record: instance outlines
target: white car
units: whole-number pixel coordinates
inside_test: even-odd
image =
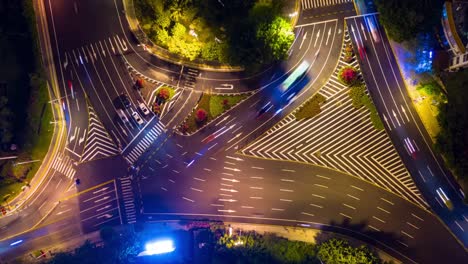
[[[143,114],[145,116],[146,116],[150,113],[148,109],[145,105],[145,104],[141,102],[140,104],[139,102],[139,108]]]
[[[135,111],[131,114],[133,118],[138,124],[138,125],[142,125],[144,122],[140,115]]]

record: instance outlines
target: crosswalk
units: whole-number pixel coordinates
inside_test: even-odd
[[[125,38],[118,35],[114,35],[104,39],[100,40],[96,42],[87,44],[82,46],[65,52],[64,56],[63,67],[65,70],[71,64],[75,64],[77,67],[86,63],[91,63],[93,64],[101,58],[103,59],[107,57],[112,55],[116,55],[128,50],[128,46],[126,42]]]
[[[59,153],[55,158],[52,163],[52,168],[60,173],[64,174],[67,177],[71,179],[73,178],[76,172],[76,171],[73,166],[74,160],[67,156],[62,154],[63,153]]]
[[[122,196],[123,204],[123,208],[125,212],[125,219],[127,224],[132,224],[136,222],[136,213],[137,213],[135,205],[135,200],[132,186],[132,182],[130,178],[131,177],[122,177],[124,178],[119,178],[119,182]]]
[[[321,113],[314,118],[297,121],[293,113],[287,116],[257,140],[241,150],[243,154],[271,159],[288,160],[304,162],[332,168],[354,175],[380,186],[424,207],[428,207],[393,146],[391,141],[385,132],[376,130],[370,122],[368,111],[363,109],[355,109],[348,94],[349,88],[340,83],[337,78],[337,73],[340,68],[351,64],[358,68],[357,62],[346,63],[341,58],[338,65],[330,79],[319,92],[326,98],[326,102],[321,108]]]
[[[309,9],[322,7],[327,6],[343,4],[348,3],[350,3],[354,0],[301,0],[302,5],[302,9]]]
[[[124,154],[124,156],[126,160],[129,164],[133,164],[150,146],[158,137],[158,136],[162,134],[165,128],[161,122],[157,122],[155,126],[152,127],[149,131],[145,132],[142,132],[146,134],[145,135],[130,151],[127,151],[128,154]]]
[[[107,157],[116,155],[120,153],[119,149],[113,141],[107,131],[102,124],[94,110],[91,106],[88,106],[89,120],[88,132],[87,134],[86,143],[80,162],[84,162]]]

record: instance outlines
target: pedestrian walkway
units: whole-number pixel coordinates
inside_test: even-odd
[[[71,179],[73,178],[76,172],[76,171],[73,167],[74,160],[67,156],[61,153],[58,153],[58,154],[55,158],[52,163],[52,168],[59,172],[63,174],[67,177]]]
[[[302,8],[303,9],[310,9],[328,6],[343,4],[348,3],[352,3],[353,0],[301,0]]]
[[[120,192],[123,199],[123,207],[125,218],[125,222],[128,224],[132,224],[136,222],[136,213],[137,213],[135,205],[135,201],[133,192],[132,183],[130,179],[130,177],[125,177],[123,178],[119,178],[119,180]]]
[[[340,68],[350,64],[359,69],[358,63],[345,63],[342,56],[334,73],[329,80],[319,92],[326,98],[326,102],[321,108],[321,113],[316,117],[299,121],[295,119],[294,113],[287,116],[257,140],[241,150],[243,154],[271,159],[299,161],[336,169],[364,179],[393,192],[423,207],[428,207],[401,160],[386,132],[375,129],[370,121],[368,110],[356,109],[352,106],[351,99],[348,94],[349,88],[339,82],[337,78],[337,74]],[[345,40],[350,38],[345,30]]]
[[[84,162],[107,157],[116,155],[120,153],[119,149],[113,141],[107,131],[102,124],[94,110],[91,106],[88,106],[89,117],[88,134],[87,132],[86,144],[80,162]]]
[[[136,145],[132,146],[130,151],[126,151],[125,155],[124,153],[124,158],[126,159],[129,164],[133,164],[150,146],[158,137],[160,135],[164,132],[165,128],[161,122],[157,121],[156,125],[154,125],[151,129],[147,131],[145,131],[141,132],[146,134],[144,136]]]

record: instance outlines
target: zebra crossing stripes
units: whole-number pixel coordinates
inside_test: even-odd
[[[73,178],[76,172],[76,171],[73,167],[74,160],[67,156],[60,153],[55,157],[55,158],[52,163],[52,168],[60,173],[64,174],[67,177],[71,179]]]
[[[352,2],[352,0],[301,0],[303,9],[309,9],[322,7],[327,6],[343,4]]]
[[[162,124],[163,123],[157,122],[157,124],[151,128],[139,142],[132,149],[129,153],[125,155],[125,159],[131,164],[133,164],[150,146],[158,137],[163,132],[164,128]]]
[[[119,178],[119,181],[121,192],[123,204],[123,208],[125,212],[125,219],[127,224],[132,224],[136,222],[136,211],[134,195],[132,185],[132,181],[131,183],[130,177],[125,177],[123,178]]]
[[[120,153],[120,149],[114,143],[99,119],[93,108],[90,106],[88,106],[89,118],[90,120],[88,128],[88,132],[86,140],[86,144],[80,162],[84,162],[116,155]]]

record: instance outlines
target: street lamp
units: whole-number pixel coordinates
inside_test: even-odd
[[[292,18],[298,15],[298,12],[296,11],[294,12],[289,14],[289,17]]]

